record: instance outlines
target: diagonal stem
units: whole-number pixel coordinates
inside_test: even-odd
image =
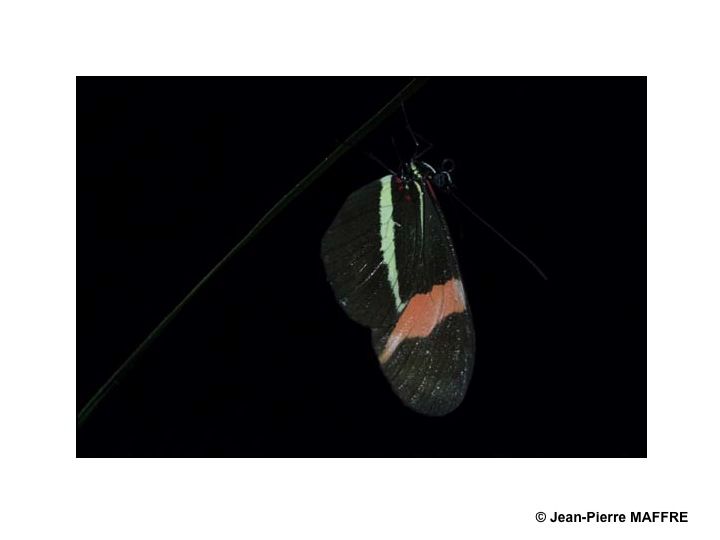
[[[411,81],[396,95],[337,147],[267,211],[242,239],[215,265],[162,320],[96,392],[81,409],[77,417],[77,428],[82,427],[95,409],[124,376],[156,338],[163,331],[182,309],[197,293],[235,254],[251,240],[292,201],[313,183],[329,168],[348,151],[368,135],[406,100],[416,92],[427,80],[423,78],[416,78]]]

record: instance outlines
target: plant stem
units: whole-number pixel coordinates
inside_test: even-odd
[[[235,254],[251,240],[292,201],[313,183],[329,168],[349,150],[356,145],[401,105],[401,103],[415,93],[427,80],[416,78],[409,83],[395,96],[337,147],[267,211],[242,239],[215,265],[161,321],[95,393],[81,409],[77,417],[77,427],[81,429],[96,408],[110,392],[122,379],[156,338],[164,330],[183,308],[197,293]]]

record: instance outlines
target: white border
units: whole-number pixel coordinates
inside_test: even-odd
[[[337,2],[255,2],[243,9],[238,2],[16,2],[2,8],[0,37],[4,60],[1,109],[0,232],[2,242],[0,392],[3,427],[0,538],[363,538],[438,538],[649,537],[718,538],[718,345],[719,311],[718,212],[719,85],[714,51],[719,50],[713,2],[415,2],[369,2],[348,5]],[[74,76],[81,74],[648,74],[648,460],[78,460],[74,458],[75,372],[75,111]],[[633,510],[689,510],[689,525],[551,525],[534,522],[537,510],[629,512]]]

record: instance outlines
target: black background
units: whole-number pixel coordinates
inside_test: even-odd
[[[78,433],[78,456],[406,456],[641,457],[646,455],[646,78],[458,78],[433,79],[406,103],[413,128],[435,144],[426,158],[431,164],[450,156],[456,161],[454,179],[464,200],[538,263],[550,278],[546,283],[520,257],[451,200],[444,201],[476,327],[477,349],[474,375],[464,404],[445,418],[426,418],[403,407],[386,382],[371,349],[369,331],[347,319],[333,298],[319,255],[320,239],[349,193],[385,172],[362,152],[368,150],[393,167],[398,164],[391,136],[408,156],[411,143],[398,112],[327,172],[218,274],[172,323]],[[77,83],[78,269],[77,399],[79,408],[171,308],[283,194],[409,81],[405,78],[79,79]]]

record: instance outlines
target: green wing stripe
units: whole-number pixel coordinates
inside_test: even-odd
[[[383,260],[387,267],[388,273],[388,280],[390,284],[395,301],[396,308],[399,312],[402,307],[399,290],[398,274],[395,253],[395,223],[393,220],[393,209],[391,175],[381,178],[380,209],[380,225],[381,249]]]

